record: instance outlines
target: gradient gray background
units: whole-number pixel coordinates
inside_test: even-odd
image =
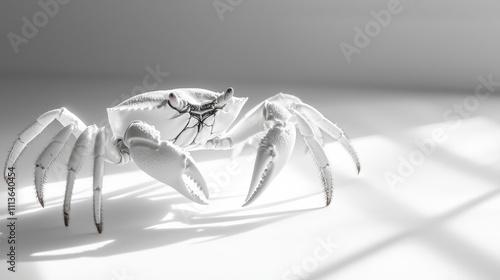
[[[26,45],[21,45],[19,54],[15,55],[5,35],[9,32],[20,33],[23,15],[29,18],[41,8],[32,1],[9,1],[2,4],[0,33],[5,37],[0,43],[1,57],[0,70],[1,74],[68,75],[79,77],[113,77],[141,75],[145,66],[159,63],[176,78],[192,80],[206,79],[231,82],[237,80],[261,82],[266,81],[298,82],[309,85],[378,87],[387,87],[452,90],[470,90],[474,85],[475,77],[485,72],[500,75],[498,51],[500,47],[499,26],[500,4],[493,0],[465,1],[402,1],[403,11],[393,17],[392,23],[360,54],[355,56],[351,65],[347,65],[339,47],[342,40],[352,44],[355,26],[362,26],[372,18],[369,11],[385,9],[388,1],[379,0],[375,1],[244,1],[231,12],[224,13],[224,21],[220,21],[211,1],[73,1],[61,7],[61,11]]]
[[[369,11],[385,9],[389,1],[244,1],[231,12],[224,13],[224,21],[220,20],[211,1],[78,1],[60,6],[60,12],[16,53],[7,38],[9,31],[21,35],[22,17],[31,18],[40,8],[35,1],[5,1],[0,4],[0,82],[0,115],[1,125],[0,162],[4,162],[8,150],[19,132],[45,111],[66,106],[87,124],[98,123],[106,117],[105,109],[131,95],[134,87],[141,86],[148,66],[170,73],[157,88],[200,87],[222,92],[229,86],[235,87],[236,95],[251,97],[245,109],[280,91],[297,95],[318,109],[344,129],[352,139],[401,133],[418,126],[443,122],[443,112],[473,93],[479,76],[491,76],[500,81],[500,2],[493,0],[465,1],[401,1],[404,8],[379,35],[348,64],[339,49],[340,42],[353,43],[355,26],[363,27],[372,17]],[[32,165],[41,148],[56,130],[55,125],[45,138],[29,148],[17,164],[30,176],[21,176],[18,180],[20,187],[32,187]],[[500,124],[498,93],[483,104],[475,114]],[[107,165],[107,174],[136,169],[135,165],[116,167]],[[48,181],[64,180],[63,176]]]

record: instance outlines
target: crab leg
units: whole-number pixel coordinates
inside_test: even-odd
[[[52,110],[47,112],[43,114],[31,125],[27,128],[19,135],[14,144],[10,152],[7,160],[5,165],[4,178],[7,178],[8,168],[14,166],[16,161],[19,156],[30,142],[46,128],[49,124],[55,120],[57,120],[64,126],[66,126],[73,122],[76,123],[78,129],[74,130],[75,136],[78,136],[85,127],[84,123],[76,116],[64,107],[63,108]]]
[[[324,188],[326,199],[326,207],[330,204],[332,198],[333,192],[333,178],[328,158],[322,146],[316,137],[315,133],[312,127],[305,118],[296,111],[293,111],[297,124],[299,131],[307,146],[311,152],[313,158],[320,172],[321,180]]]
[[[93,205],[94,219],[96,227],[99,233],[102,233],[103,228],[102,201],[102,193],[104,170],[105,148],[105,131],[102,127],[98,132],[95,140],[94,155],[93,187]]]
[[[64,220],[65,226],[69,226],[70,215],[71,205],[71,200],[74,184],[75,179],[77,174],[81,168],[88,151],[89,146],[93,143],[97,129],[96,125],[93,125],[86,128],[81,134],[78,138],[73,148],[67,167],[68,171],[67,176],[67,181],[64,201],[63,208]]]
[[[251,139],[253,139],[264,132],[265,136],[265,131],[263,125],[266,121],[263,114],[265,110],[266,102],[262,102],[243,116],[241,120],[234,125],[228,132],[221,136],[210,140],[206,142],[203,148],[217,150],[223,150],[232,149],[240,145],[245,143]],[[241,147],[238,147],[239,149],[232,154],[236,155]]]
[[[325,132],[338,141],[351,156],[356,166],[358,175],[361,169],[359,158],[348,138],[342,130],[336,125],[331,122],[326,118],[318,111],[310,105],[303,103],[294,103],[291,107],[307,117],[307,118],[312,120],[314,124],[318,126],[321,130]]]
[[[130,150],[130,155],[139,168],[155,179],[170,186],[187,198],[195,202],[202,204],[208,204],[207,200],[209,196],[208,188],[206,183],[193,158],[185,151],[171,142],[160,139],[160,133],[153,127],[143,122],[136,121],[128,127],[124,137],[124,143]]]
[[[44,207],[43,194],[43,188],[46,178],[46,172],[57,156],[58,156],[69,139],[70,135],[75,131],[76,127],[76,123],[70,123],[65,127],[54,137],[52,142],[48,145],[38,159],[36,163],[35,172],[35,186],[38,199],[42,207]]]
[[[264,191],[274,178],[282,169],[290,157],[294,147],[295,143],[296,130],[294,124],[290,120],[292,115],[287,108],[287,95],[280,94],[270,98],[271,102],[265,101],[256,106],[248,113],[224,136],[212,139],[206,143],[205,148],[214,149],[230,149],[236,146],[244,143],[250,139],[260,138],[261,133],[264,135],[258,144],[257,153],[255,164],[249,191],[243,206],[247,206],[257,199]]]

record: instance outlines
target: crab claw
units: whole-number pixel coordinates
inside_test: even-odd
[[[295,144],[296,132],[294,125],[290,123],[284,125],[279,122],[269,129],[266,135],[261,141],[257,150],[257,154],[252,178],[250,188],[243,207],[249,205],[261,195],[275,177],[282,169],[290,157]]]
[[[131,156],[139,168],[155,179],[170,186],[187,198],[195,202],[202,204],[208,204],[208,200],[209,194],[207,185],[193,158],[186,152],[171,142],[161,140],[159,132],[153,127],[143,122],[134,122],[128,128],[124,137],[124,143],[129,147]]]

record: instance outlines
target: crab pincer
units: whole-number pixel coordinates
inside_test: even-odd
[[[202,204],[208,204],[209,193],[207,185],[193,158],[185,151],[169,141],[161,140],[159,132],[152,126],[140,121],[136,121],[129,126],[124,137],[124,144],[129,147],[131,156],[139,168],[155,179],[170,186],[187,198],[195,202]]]
[[[261,195],[271,182],[286,164],[290,157],[295,146],[296,134],[295,124],[288,121],[292,115],[280,106],[269,103],[264,111],[265,125],[268,129],[266,134],[262,139],[259,144],[253,173],[249,191],[243,206],[247,206],[257,199]]]

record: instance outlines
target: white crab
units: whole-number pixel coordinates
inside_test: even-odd
[[[332,197],[332,176],[329,161],[323,149],[323,133],[327,134],[340,143],[351,154],[359,174],[360,164],[356,153],[342,130],[325,118],[315,109],[294,96],[281,93],[264,101],[252,109],[238,122],[229,129],[248,98],[233,97],[234,89],[230,88],[222,94],[203,89],[179,89],[149,92],[135,96],[112,108],[107,109],[109,123],[105,127],[86,126],[80,119],[65,108],[57,109],[44,113],[30,126],[19,135],[8,157],[5,168],[5,176],[7,180],[8,168],[12,167],[26,146],[54,120],[59,121],[64,127],[45,149],[36,162],[35,185],[38,199],[43,208],[43,187],[47,170],[66,144],[71,135],[77,136],[67,167],[67,182],[64,203],[64,223],[68,226],[74,180],[88,152],[93,149],[94,154],[93,189],[94,219],[98,232],[102,233],[102,185],[104,161],[114,164],[124,164],[134,160],[139,168],[157,180],[172,187],[185,197],[197,203],[206,204],[209,194],[206,183],[195,162],[187,151],[198,149],[231,149],[238,145],[255,138],[259,140],[255,165],[249,191],[244,206],[250,204],[261,194],[283,167],[289,158],[295,144],[297,130],[304,140],[316,163],[320,173],[328,207]]]

